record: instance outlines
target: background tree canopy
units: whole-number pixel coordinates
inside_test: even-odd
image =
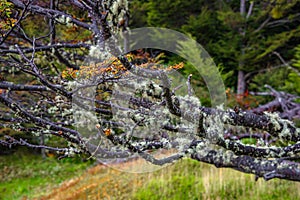
[[[248,85],[241,93],[245,93],[247,89],[258,91],[264,90],[263,86],[266,82],[278,89],[284,89],[294,93],[298,90],[299,79],[292,81],[296,84],[291,88],[289,76],[293,76],[298,73],[299,69],[294,69],[294,61],[299,43],[299,11],[300,1],[194,1],[148,1],[132,1],[132,18],[130,22],[132,27],[151,26],[165,27],[177,30],[189,34],[197,40],[213,57],[215,61],[222,71],[224,75],[226,85],[237,92],[237,86],[238,70],[245,71],[244,80]],[[266,78],[270,73],[278,74],[275,82]],[[241,6],[244,4],[245,9],[244,14],[241,14]],[[290,67],[285,66],[288,62]]]

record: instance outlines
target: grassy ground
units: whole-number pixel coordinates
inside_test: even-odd
[[[158,200],[176,199],[180,200],[217,199],[226,199],[230,200],[235,199],[243,200],[254,199],[262,200],[273,199],[300,199],[300,191],[297,189],[300,187],[300,183],[281,180],[272,180],[268,182],[261,179],[255,182],[253,175],[241,173],[231,169],[218,169],[212,166],[204,164],[199,164],[198,162],[190,160],[185,160],[169,168],[164,169],[156,174],[153,174],[147,183],[135,193],[132,199],[145,199]]]
[[[31,199],[38,196],[48,193],[51,189],[51,188],[59,186],[60,183],[77,175],[81,175],[81,173],[92,163],[88,162],[82,163],[80,159],[76,158],[70,159],[69,158],[59,161],[57,159],[48,157],[44,160],[40,155],[28,153],[26,149],[19,149],[16,153],[9,155],[4,156],[0,156],[0,200],[19,199]]]
[[[58,161],[51,158],[44,160],[39,156],[29,155],[25,152],[20,152],[8,157],[0,156],[0,199],[30,199],[51,200],[96,199],[114,199],[153,200],[186,199],[190,200],[205,199],[300,199],[300,183],[281,180],[273,180],[266,182],[261,179],[255,182],[253,175],[245,174],[229,169],[220,169],[188,159],[183,160],[157,171],[149,173],[132,173],[122,172],[122,170],[133,170],[137,167],[143,167],[139,160],[113,166],[113,168],[100,165],[84,170],[89,167],[92,163],[82,163],[77,159]]]
[[[255,182],[253,175],[245,174],[229,169],[218,169],[212,166],[196,162],[196,161],[185,159],[173,165],[171,165],[153,173],[133,174],[124,172],[103,166],[99,166],[92,168],[81,176],[66,182],[49,194],[40,199],[64,200],[62,199],[115,199],[119,200],[123,199],[144,200],[173,200],[220,199],[246,199],[257,199],[261,200],[274,199],[300,199],[299,183],[281,180],[273,180],[266,182],[261,179]],[[126,169],[139,165],[138,161],[135,161],[123,164]]]

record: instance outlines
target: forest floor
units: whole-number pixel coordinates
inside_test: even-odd
[[[253,175],[241,173],[231,169],[219,169],[212,166],[188,159],[184,159],[174,164],[165,167],[157,171],[145,173],[129,173],[126,171],[139,171],[143,164],[141,160],[135,160],[120,164],[116,164],[109,167],[104,165],[96,165],[89,162],[82,163],[79,159],[70,159],[58,161],[54,158],[49,158],[43,159],[38,155],[32,155],[25,152],[21,153],[19,152],[9,156],[0,156],[0,199],[39,199],[44,200],[51,199],[55,200],[92,199],[146,199],[161,200],[176,199],[180,200],[189,199],[300,199],[300,183],[282,180],[272,180],[267,182],[262,179],[255,181]]]

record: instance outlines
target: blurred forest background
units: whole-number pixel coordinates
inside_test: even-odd
[[[243,109],[252,109],[272,101],[274,97],[270,96],[258,96],[259,92],[270,91],[264,85],[268,85],[276,90],[300,96],[300,1],[278,0],[247,1],[239,0],[171,0],[162,1],[152,0],[130,0],[129,4],[130,14],[129,25],[130,29],[142,27],[162,27],[172,29],[187,34],[201,44],[214,60],[221,74],[226,87],[227,101],[227,106],[232,107],[238,106]],[[218,169],[214,167],[189,160],[183,160],[152,174],[127,174],[97,165],[92,160],[86,161],[81,157],[67,158],[57,161],[57,155],[46,151],[43,157],[40,151],[33,151],[23,147],[7,148],[0,146],[0,199],[30,199],[34,198],[47,199],[250,199],[300,199],[299,183],[280,180],[272,180],[268,182],[261,180],[255,182],[253,176],[225,169]],[[172,65],[184,61],[184,67],[179,71],[186,76],[193,73],[192,84],[197,96],[201,99],[201,103],[206,106],[210,106],[209,94],[202,79],[191,65],[175,55],[170,55],[161,58],[165,64]],[[75,26],[65,26],[58,23],[56,29],[56,38],[60,41],[86,42],[92,40],[92,36],[89,31]],[[31,13],[22,23],[22,27],[30,37],[37,35],[47,34],[46,26],[48,22]],[[13,6],[9,1],[1,0],[0,5],[0,22],[1,34],[5,33],[17,20],[10,17]],[[72,76],[73,71],[67,66],[63,65],[58,61],[50,64],[51,55],[46,52],[37,52],[36,63],[42,67],[55,64],[64,77]],[[26,78],[14,69],[7,69],[1,64],[0,77],[6,81],[17,80],[21,82]],[[69,5],[69,1],[59,0],[60,9],[77,16],[83,21],[89,16]],[[17,137],[23,133],[0,127],[0,136],[6,134]],[[46,138],[46,142],[59,146],[62,141]],[[12,44],[23,42],[17,38],[10,38]],[[32,136],[26,136],[29,141],[38,143],[37,139]],[[78,54],[87,55],[88,51],[82,48]],[[42,5],[50,5],[50,0],[38,2]],[[299,125],[299,118],[293,118],[294,122]],[[282,111],[275,108],[268,111]],[[62,19],[62,24],[66,23],[66,19]]]
[[[246,1],[245,6],[248,8],[241,12],[241,1],[238,0],[234,1],[178,1],[132,1],[130,6],[132,11],[132,17],[130,21],[130,27],[156,26],[173,29],[189,35],[199,42],[213,58],[221,73],[225,84],[229,92],[240,95],[247,96],[249,91],[265,91],[264,85],[268,84],[280,91],[285,91],[294,94],[299,94],[300,85],[299,69],[300,33],[299,19],[300,20],[299,5],[299,1]],[[243,74],[239,81],[245,83],[239,83],[244,87],[238,88],[239,74]],[[252,106],[257,106],[253,98]],[[188,66],[185,70],[189,70]],[[204,86],[200,84],[196,86]]]

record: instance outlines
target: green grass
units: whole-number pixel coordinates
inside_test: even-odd
[[[19,199],[24,197],[31,198],[45,194],[49,192],[53,187],[58,186],[63,181],[80,174],[92,163],[90,162],[81,162],[81,158],[67,158],[59,161],[55,158],[48,158],[43,159],[41,155],[29,153],[26,149],[19,149],[18,151],[10,155],[0,156],[0,200]]]
[[[103,199],[108,198],[112,199],[153,200],[180,200],[233,199],[245,200],[252,199],[266,200],[281,199],[300,199],[300,183],[275,179],[267,182],[262,179],[254,181],[254,175],[241,173],[231,169],[218,169],[213,166],[197,162],[190,159],[185,159],[154,172],[150,173],[134,174],[123,172],[101,165],[85,170],[92,163],[82,163],[81,159],[76,158],[59,161],[53,158],[42,159],[41,156],[18,151],[18,152],[9,156],[0,156],[0,199],[20,199],[26,197],[29,199],[36,198],[59,200],[68,199]],[[124,164],[126,169],[139,165],[137,160]],[[68,180],[63,184],[59,184],[64,180]]]
[[[229,200],[236,199],[242,200],[255,199],[261,200],[286,199],[300,199],[299,183],[283,180],[271,180],[267,182],[262,179],[255,181],[253,175],[241,173],[231,169],[218,169],[212,166],[196,162],[196,161],[186,159],[178,163],[173,167],[164,169],[160,172],[154,173],[145,185],[137,190],[131,199],[144,200],[166,200],[170,199],[175,200],[186,200],[215,199]]]

